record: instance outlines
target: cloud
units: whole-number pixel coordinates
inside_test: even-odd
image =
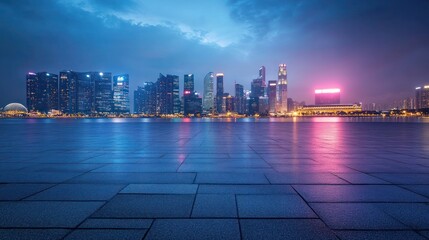
[[[196,40],[201,44],[213,45],[224,48],[238,43],[248,35],[247,27],[233,20],[229,14],[229,10],[224,1],[213,0],[207,1],[168,1],[164,0],[156,1],[105,1],[65,0],[60,3],[72,6],[93,14],[101,18],[106,19],[114,17],[135,25],[142,27],[162,27],[174,30],[180,32],[185,39]]]

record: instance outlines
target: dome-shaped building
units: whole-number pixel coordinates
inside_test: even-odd
[[[19,103],[9,103],[11,104],[7,104],[3,109],[3,113],[9,115],[18,115],[27,114],[28,112],[27,108],[23,105]]]

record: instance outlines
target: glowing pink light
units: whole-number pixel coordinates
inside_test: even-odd
[[[32,72],[28,72],[29,75],[36,75],[36,74]]]
[[[319,94],[330,93],[340,93],[340,89],[338,88],[334,88],[336,89],[317,89],[315,90],[315,94]]]
[[[187,90],[183,92],[185,93],[183,94],[187,95],[191,93],[189,90]]]

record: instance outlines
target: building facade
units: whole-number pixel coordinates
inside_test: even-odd
[[[214,73],[212,72],[208,72],[204,78],[204,82],[203,101],[203,112],[208,113],[209,113],[213,112],[214,108],[214,94],[213,96],[214,90]]]
[[[129,75],[127,74],[123,74],[121,75],[117,75],[113,77],[113,112],[118,113],[130,113],[130,109],[129,88]]]
[[[418,87],[415,89],[416,93],[415,98],[415,105],[417,110],[429,108],[429,85],[423,85],[425,86]]]
[[[223,103],[224,89],[224,75],[223,73],[219,73],[217,74],[216,75],[216,110],[218,114],[222,113],[224,112],[222,108]]]
[[[275,113],[276,111],[276,104],[277,86],[277,81],[275,80],[271,80],[269,81],[268,82],[268,86],[267,91],[269,106],[269,112],[271,113]]]
[[[286,64],[281,64],[280,63],[278,72],[277,91],[277,106],[276,110],[281,113],[285,113],[288,111],[287,106],[287,96],[288,98],[287,90],[287,86],[288,82],[287,77],[287,68]]]
[[[78,77],[78,73],[73,71],[61,71],[59,75],[59,110],[63,113],[72,114],[77,113],[78,105],[77,87]]]

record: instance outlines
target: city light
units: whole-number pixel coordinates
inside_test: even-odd
[[[102,76],[103,76],[103,72],[100,72],[99,75]]]
[[[319,94],[332,93],[340,93],[340,89],[339,88],[335,88],[333,89],[317,89],[315,90],[315,94]]]
[[[116,79],[119,81],[124,81],[124,77],[122,76],[120,76]]]
[[[217,72],[216,77],[223,76],[225,75],[222,73],[218,73]]]

